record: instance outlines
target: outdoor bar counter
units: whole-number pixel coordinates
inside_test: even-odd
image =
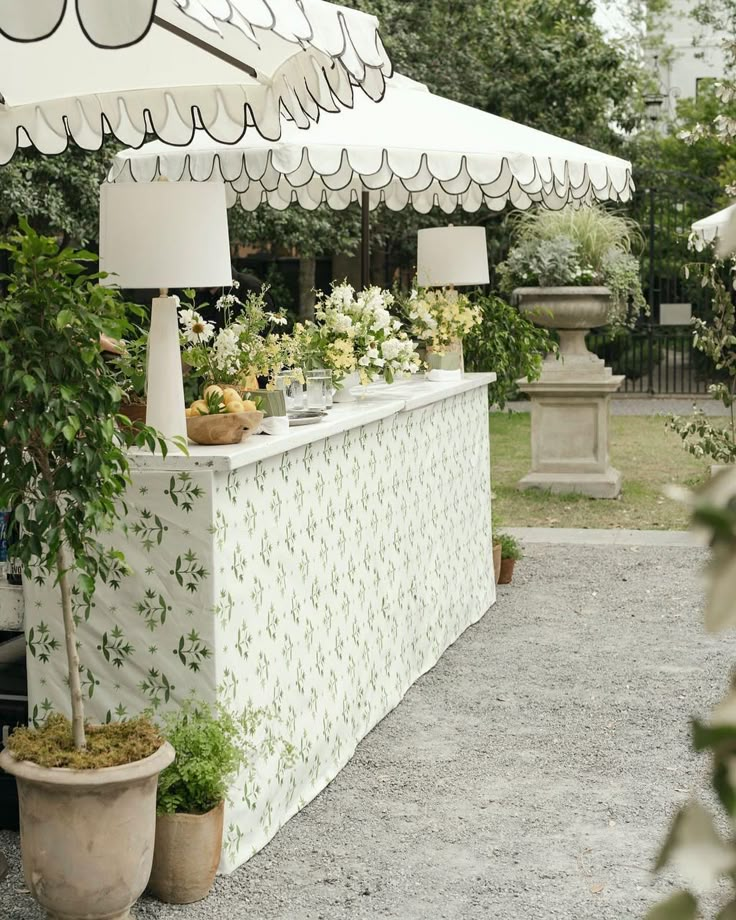
[[[336,405],[320,424],[292,429],[282,437],[260,435],[232,447],[192,447],[190,455],[136,456],[124,522],[110,537],[110,544],[123,551],[132,571],[96,593],[93,611],[77,605],[88,716],[94,720],[127,718],[150,706],[162,712],[194,694],[198,700],[264,709],[253,766],[231,787],[221,871],[230,872],[266,844],[289,818],[321,791],[351,758],[359,741],[401,700],[408,689],[470,625],[479,620],[495,601],[491,538],[491,504],[487,385],[494,375],[468,375],[461,381],[434,384],[423,380],[374,388],[359,402]],[[25,583],[24,588],[30,711],[38,718],[51,708],[67,711],[65,655],[55,587]]]

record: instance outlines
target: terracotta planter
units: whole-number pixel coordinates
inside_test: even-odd
[[[124,403],[120,405],[119,412],[122,415],[126,416],[132,423],[139,422],[145,424],[147,407],[145,403],[141,404]]]
[[[206,898],[212,887],[220,859],[222,845],[224,818],[224,801],[204,815],[180,814],[157,816],[156,834],[153,864],[148,890],[155,897],[163,902],[175,904],[189,904]]]
[[[501,570],[502,555],[502,544],[493,544],[493,558],[495,578],[496,585],[498,584]]]
[[[500,568],[500,572],[498,580],[498,584],[508,584],[512,582],[513,574],[515,566],[516,560],[512,559],[502,559]]]
[[[175,751],[166,742],[154,755],[135,763],[98,770],[49,769],[24,761],[17,761],[7,749],[0,753],[0,767],[17,778],[20,809],[21,847],[25,882],[36,901],[48,912],[50,920],[128,920],[130,908],[145,889],[151,871],[156,825],[156,798],[158,774],[174,761]]]

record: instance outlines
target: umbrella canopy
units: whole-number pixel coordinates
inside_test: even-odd
[[[536,203],[558,209],[572,202],[628,201],[633,189],[631,163],[429,93],[427,87],[397,75],[388,85],[384,100],[377,106],[358,98],[353,109],[321,122],[303,135],[287,124],[277,144],[249,134],[233,147],[226,147],[201,132],[185,150],[152,141],[136,151],[126,150],[116,157],[109,176],[111,181],[151,181],[161,176],[177,181],[226,181],[231,206],[237,201],[249,211],[264,203],[282,209],[295,202],[310,210],[323,203],[341,210],[367,193],[371,209],[382,202],[395,211],[409,206],[425,214],[436,204],[449,214],[459,206],[472,213],[482,206],[501,211],[507,203],[524,210]]]
[[[721,237],[728,226],[730,221],[736,214],[736,205],[731,205],[705,218],[698,220],[692,224],[693,240],[696,249],[701,249],[706,245]]]
[[[320,0],[128,0],[124,4],[86,0],[66,4],[57,22],[59,0],[2,0],[0,12],[0,164],[9,161],[18,147],[32,145],[44,154],[59,154],[71,140],[85,149],[98,149],[107,133],[134,147],[152,133],[174,146],[191,143],[195,128],[202,128],[224,145],[238,141],[250,125],[270,139],[279,138],[283,113],[299,128],[308,127],[322,109],[335,112],[353,104],[353,88],[359,85],[372,100],[381,99],[391,68],[373,17]],[[117,34],[118,47],[102,47],[113,42]]]

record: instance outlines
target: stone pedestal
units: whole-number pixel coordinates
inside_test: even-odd
[[[570,361],[563,363],[546,363],[542,377],[536,382],[519,381],[521,391],[529,394],[532,402],[532,470],[519,483],[519,489],[537,488],[550,490],[554,493],[577,493],[600,499],[614,499],[620,494],[622,482],[621,474],[609,465],[609,407],[611,395],[617,391],[625,378],[614,374],[602,364]]]

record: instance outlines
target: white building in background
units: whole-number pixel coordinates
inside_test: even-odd
[[[666,113],[674,117],[678,98],[696,98],[699,89],[710,81],[717,80],[725,75],[726,63],[721,36],[714,31],[703,26],[693,18],[692,11],[696,4],[695,0],[670,0],[667,9],[655,17],[653,33],[663,40],[664,48],[660,51],[648,51],[654,67],[654,57],[658,55],[656,66],[659,72],[660,90],[665,97]]]

